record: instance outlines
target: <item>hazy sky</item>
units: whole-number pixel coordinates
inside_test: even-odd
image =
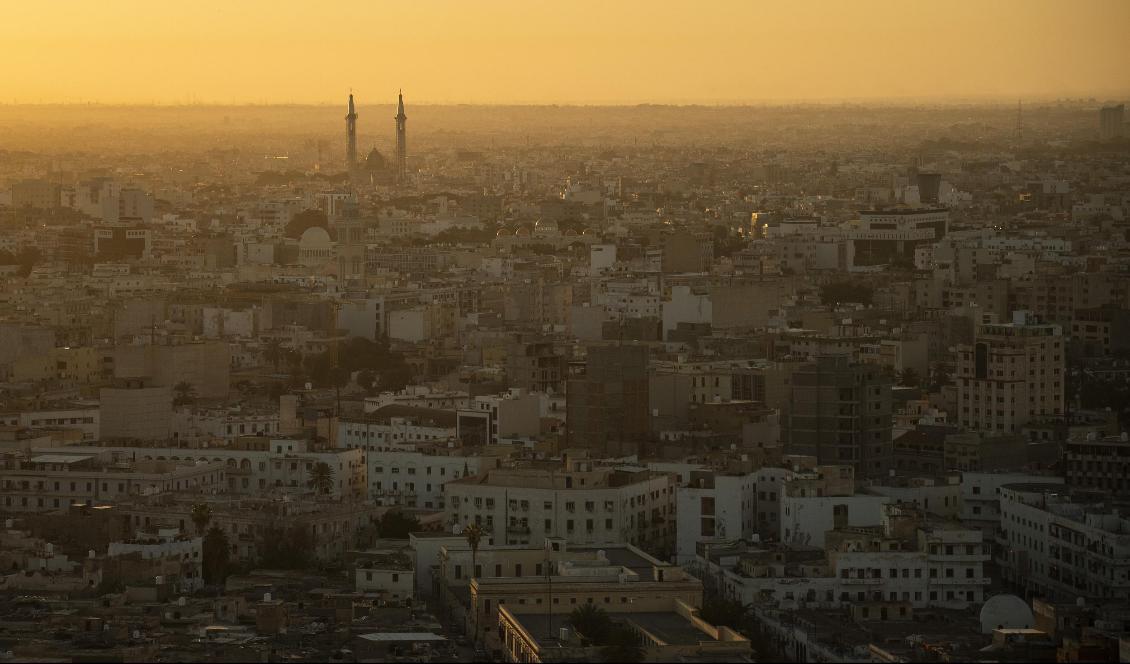
[[[332,0],[293,2],[278,0],[6,0],[0,28],[0,102],[182,103],[188,101],[227,103],[341,102],[351,86],[362,100],[388,102],[402,86],[410,102],[525,103],[682,103],[944,97],[1125,96],[1130,89],[1130,0],[694,0],[566,0]]]

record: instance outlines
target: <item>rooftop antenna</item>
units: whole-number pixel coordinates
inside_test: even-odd
[[[1022,101],[1018,99],[1017,112],[1016,137],[1019,144],[1023,139],[1023,128],[1022,105]]]

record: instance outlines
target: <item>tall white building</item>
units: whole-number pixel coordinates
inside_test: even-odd
[[[676,500],[677,518],[676,564],[685,565],[695,560],[698,543],[703,542],[755,538],[757,481],[755,473],[730,473],[703,471],[691,471],[688,485],[679,487]]]

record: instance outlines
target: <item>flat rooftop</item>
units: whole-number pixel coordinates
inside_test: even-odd
[[[625,616],[627,622],[633,623],[669,645],[696,645],[703,642],[709,642],[717,640],[708,634],[696,628],[687,618],[673,611],[657,612],[632,613]]]

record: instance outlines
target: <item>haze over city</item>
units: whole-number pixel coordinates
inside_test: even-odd
[[[1130,2],[656,1],[571,2],[108,2],[9,3],[0,30],[0,662],[42,662],[1058,662],[1130,661],[1130,61]]]
[[[97,3],[7,3],[0,35],[6,68],[1,101],[27,103],[219,104],[338,103],[338,93],[351,87],[369,94],[406,88],[417,103],[527,104],[746,103],[755,102],[1049,98],[1123,93],[1130,88],[1125,27],[1130,21],[1130,4],[1116,0],[1082,0],[1069,6],[1053,0],[960,1],[909,4],[895,0],[768,1],[714,0],[691,4],[640,1],[547,3],[506,0],[486,1],[281,3],[270,1],[169,3],[111,0]]]

